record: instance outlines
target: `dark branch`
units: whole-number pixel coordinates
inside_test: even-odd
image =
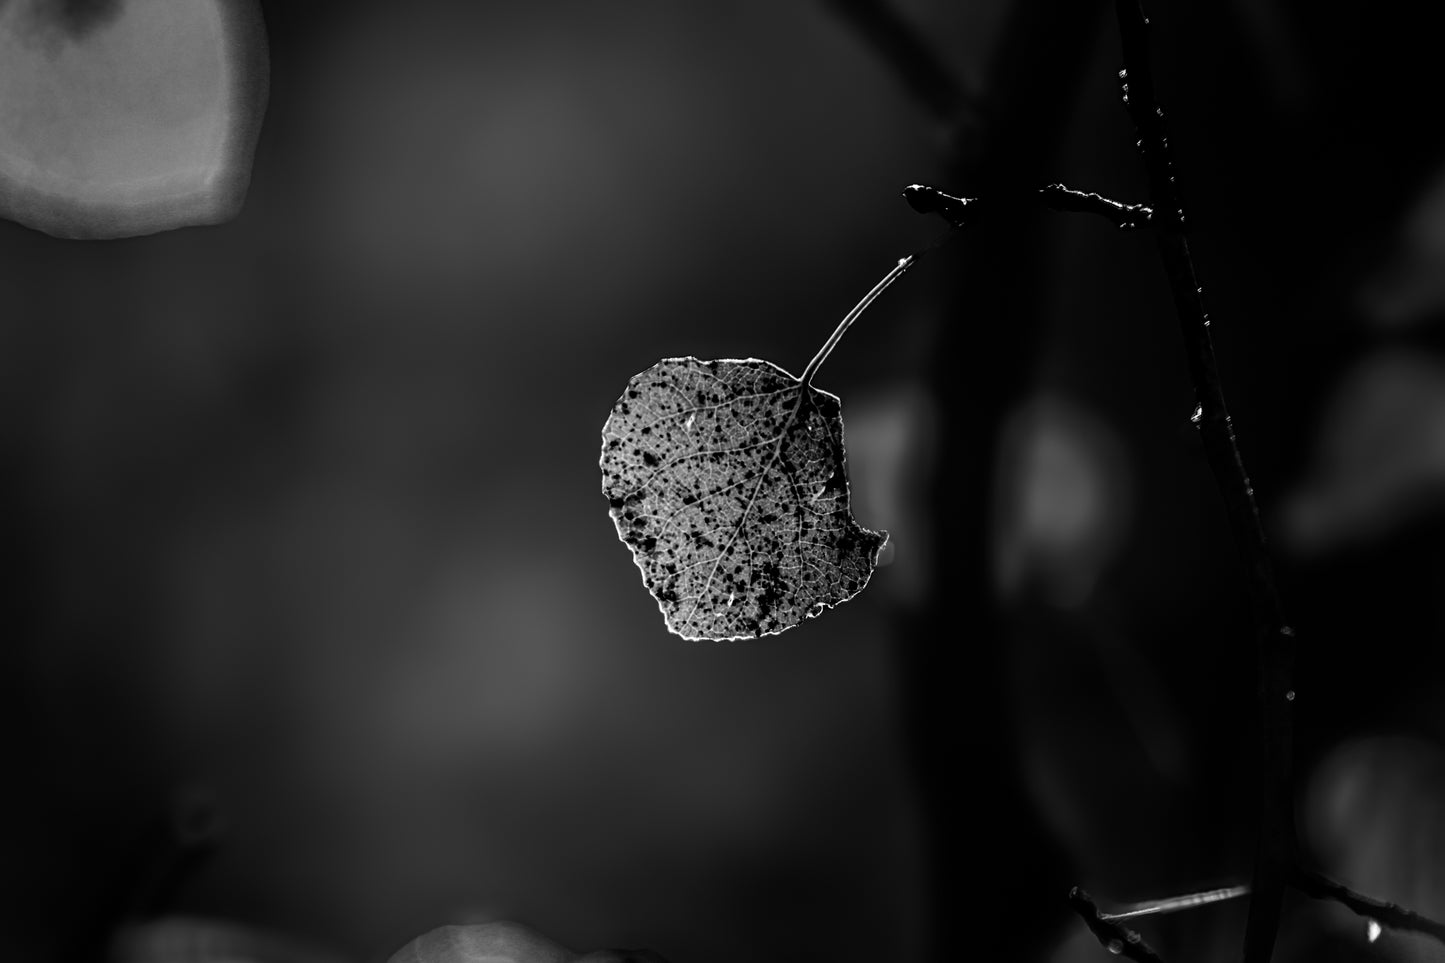
[[[979,113],[979,107],[944,64],[943,60],[899,14],[891,5],[883,0],[826,0],[828,6],[853,25],[858,36],[873,47],[882,62],[886,63],[911,96],[926,108],[939,123],[951,128],[970,115]]]
[[[1082,919],[1101,944],[1112,953],[1140,963],[1163,963],[1162,958],[1145,942],[1140,934],[1117,922],[1104,919],[1093,901],[1086,892],[1075,886],[1068,896],[1069,904]]]
[[[964,227],[968,219],[968,209],[971,205],[975,211],[980,203],[979,199],[950,195],[929,186],[914,183],[905,188],[902,193],[906,201],[915,212],[925,214],[938,214],[954,228]]]
[[[1055,211],[1089,213],[1104,217],[1120,229],[1138,229],[1153,226],[1153,210],[1145,204],[1126,204],[1106,198],[1098,194],[1076,191],[1056,183],[1039,189],[1035,195],[1045,207]],[[962,227],[979,213],[1000,206],[995,202],[985,203],[982,199],[954,196],[925,185],[914,184],[904,189],[904,197],[916,212],[938,214],[955,228]]]
[[[1123,102],[1136,129],[1136,145],[1143,161],[1149,181],[1150,202],[1160,211],[1161,223],[1183,230],[1184,220],[1165,129],[1163,108],[1158,105],[1149,53],[1148,24],[1141,0],[1115,0],[1124,66],[1119,75]]]
[[[1088,213],[1101,216],[1111,221],[1116,227],[1125,230],[1146,228],[1154,225],[1154,211],[1146,204],[1126,204],[1106,198],[1096,193],[1087,193],[1069,189],[1061,184],[1051,184],[1041,189],[1039,193],[1046,206],[1055,211]]]
[[[1120,73],[1124,103],[1136,129],[1138,147],[1150,184],[1150,201],[1163,228],[1155,236],[1182,329],[1197,405],[1195,420],[1236,541],[1244,557],[1257,632],[1262,768],[1258,840],[1244,950],[1244,963],[1268,963],[1279,927],[1287,868],[1292,864],[1295,842],[1290,780],[1293,630],[1285,623],[1253,491],[1238,449],[1225,401],[1198,279],[1183,229],[1185,224],[1161,110],[1157,104],[1148,47],[1148,23],[1139,0],[1115,0],[1125,70]]]
[[[1334,900],[1360,916],[1373,920],[1388,928],[1426,934],[1445,944],[1445,924],[1394,904],[1360,894],[1316,872],[1295,867],[1289,878],[1289,884],[1311,898]]]

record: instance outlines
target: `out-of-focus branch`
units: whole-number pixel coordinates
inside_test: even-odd
[[[1286,877],[1296,849],[1291,790],[1291,764],[1294,633],[1284,619],[1253,490],[1240,455],[1225,401],[1200,287],[1184,231],[1185,221],[1165,131],[1163,110],[1158,106],[1149,55],[1148,22],[1139,0],[1115,0],[1124,67],[1120,74],[1124,104],[1136,128],[1138,149],[1149,179],[1149,200],[1161,230],[1155,231],[1156,245],[1167,276],[1184,338],[1197,404],[1195,420],[1245,566],[1255,617],[1258,653],[1258,692],[1262,770],[1260,783],[1258,839],[1244,949],[1244,963],[1268,963],[1277,936]]]
[[[939,55],[887,0],[825,0],[827,6],[852,25],[856,34],[872,46],[877,55],[909,93],[940,123],[951,128],[982,113],[980,106],[946,66]]]
[[[1135,903],[1126,909],[1113,913],[1101,913],[1101,918],[1107,921],[1121,921],[1151,915],[1173,913],[1209,905],[1246,896],[1250,893],[1248,885],[1240,885]]]
[[[1392,930],[1425,934],[1445,945],[1445,923],[1396,904],[1359,893],[1316,871],[1291,863],[1286,872],[1286,883],[1310,898],[1335,901],[1360,916]],[[1070,904],[1105,946],[1117,953],[1124,953],[1124,947],[1141,943],[1136,934],[1122,926],[1123,921],[1147,915],[1177,912],[1249,895],[1250,886],[1242,885],[1139,903],[1122,912],[1102,913],[1085,892],[1076,887],[1070,894]]]
[[[1143,939],[1141,935],[1116,921],[1105,919],[1100,913],[1096,905],[1087,893],[1078,887],[1074,887],[1069,894],[1068,902],[1103,946],[1112,953],[1140,963],[1163,963],[1162,958]]]
[[[1392,929],[1426,934],[1445,944],[1445,924],[1395,904],[1360,894],[1317,872],[1295,867],[1288,877],[1289,884],[1311,898],[1333,900],[1359,915]]]
[[[1007,626],[989,578],[989,533],[995,513],[995,458],[1005,420],[1030,391],[1032,364],[1045,298],[1036,285],[1022,283],[1045,248],[1031,216],[1000,219],[986,237],[949,231],[958,241],[956,264],[966,260],[974,269],[949,274],[950,304],[942,306],[928,382],[942,406],[940,459],[930,476],[926,497],[939,508],[940,523],[928,551],[935,586],[964,586],[960,591],[934,591],[921,611],[899,611],[901,673],[910,708],[906,723],[929,836],[926,956],[944,958],[956,940],[956,908],[984,900],[993,888],[1051,890],[1042,880],[1062,868],[1055,845],[1036,833],[1012,849],[1013,857],[992,864],[988,887],[957,872],[958,864],[976,856],[976,841],[957,814],[972,801],[951,772],[949,760],[967,756],[981,766],[1005,772],[983,814],[1008,826],[1018,824],[1025,792],[1021,779],[1011,771],[1008,744],[990,734],[990,725],[1006,708],[996,688],[960,705],[951,681],[964,671],[996,676],[1005,670]],[[965,89],[937,52],[939,40],[916,29],[886,6],[894,0],[826,0],[946,133],[943,159],[948,182],[990,197],[1016,195],[1049,180],[1076,106],[1106,0],[1010,0],[990,37],[988,64],[977,91]],[[995,931],[1012,955],[1038,955],[1046,935],[1031,923],[1032,900],[1017,900],[998,908]],[[962,604],[973,614],[978,643],[964,660],[956,646],[938,645],[934,627]],[[996,319],[984,329],[951,323],[962,312]]]
[[[1094,193],[1077,191],[1056,183],[1040,189],[1031,196],[1053,211],[1088,213],[1104,217],[1120,229],[1137,229],[1153,226],[1153,210],[1145,204],[1125,204]],[[962,227],[981,213],[1003,207],[1000,201],[954,196],[925,185],[915,184],[903,189],[904,197],[916,212],[938,214],[955,228]]]

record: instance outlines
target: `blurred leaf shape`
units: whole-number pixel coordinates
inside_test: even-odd
[[[685,639],[744,639],[780,633],[855,596],[868,582],[888,535],[858,526],[850,511],[840,399],[804,383],[772,363],[758,359],[705,361],[689,357],[666,359],[632,378],[603,428],[601,464],[604,492],[620,539],[627,545],[671,632]]]
[[[1304,807],[1306,838],[1323,870],[1352,888],[1437,918],[1445,914],[1445,752],[1432,743],[1408,736],[1382,736],[1353,740],[1335,749],[1311,774]],[[1349,918],[1350,929],[1364,937],[1367,928],[1356,918]],[[1438,946],[1432,945],[1433,958],[1439,959]]]
[[[913,606],[924,604],[931,584],[933,526],[928,510],[928,489],[936,457],[939,429],[937,403],[923,386],[910,380],[886,386],[861,399],[851,399],[848,427],[849,472],[857,508],[864,517],[875,519],[890,532],[890,539],[879,554],[879,567],[892,565],[883,586],[894,601]],[[907,551],[901,555],[892,551],[895,543],[907,544]]]
[[[1417,351],[1395,350],[1362,361],[1346,378],[1329,404],[1320,428],[1309,474],[1286,504],[1286,533],[1296,550],[1322,551],[1346,542],[1385,535],[1398,525],[1445,505],[1445,364]]]
[[[1130,526],[1132,479],[1124,445],[1115,429],[1075,400],[1045,394],[1026,403],[1010,416],[1003,427],[998,465],[993,566],[997,588],[1005,598],[1036,592],[1055,605],[1069,609],[1085,602],[1109,564],[1116,557]]]
[[[1438,319],[1445,310],[1445,168],[1440,168],[1417,198],[1397,228],[1390,256],[1366,281],[1359,293],[1360,307],[1370,322],[1382,327],[1403,327]]]
[[[170,916],[147,922],[125,926],[119,930],[112,942],[110,963],[345,963],[347,957],[285,935],[228,920],[178,916]]]
[[[578,954],[524,925],[508,922],[493,922],[484,924],[443,926],[432,930],[416,938],[392,955],[388,963],[667,963],[662,957],[649,950],[602,950],[584,954]]]
[[[0,5],[0,216],[58,237],[100,239],[140,235],[187,226],[225,222],[240,210],[249,181],[252,155],[267,94],[266,36],[256,0],[108,0],[79,5],[72,0],[8,0]],[[81,6],[93,13],[77,18]]]

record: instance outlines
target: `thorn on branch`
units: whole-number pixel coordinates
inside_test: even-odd
[[[1104,919],[1090,896],[1079,887],[1074,887],[1070,892],[1068,899],[1070,906],[1082,919],[1101,944],[1111,953],[1141,963],[1163,963],[1162,958],[1145,942],[1140,934],[1117,922]]]
[[[1445,945],[1445,924],[1395,904],[1360,894],[1317,872],[1296,867],[1289,879],[1290,885],[1311,898],[1333,900],[1357,914],[1392,929],[1426,934]]]

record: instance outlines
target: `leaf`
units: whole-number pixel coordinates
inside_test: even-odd
[[[631,548],[645,585],[657,601],[669,630],[686,639],[743,639],[780,633],[853,597],[866,585],[887,535],[860,527],[850,513],[840,400],[760,359],[703,361],[690,357],[666,359],[632,378],[604,426],[601,464],[604,491],[620,539]]]
[[[797,379],[772,363],[757,359],[701,361],[693,357],[666,359],[632,378],[604,426],[602,455],[603,489],[620,539],[630,547],[644,583],[657,602],[670,631],[686,639],[742,639],[777,634],[853,597],[867,584],[888,534],[859,527],[850,512],[840,399],[811,387],[814,375],[862,312],[916,262],[921,253],[901,258],[844,317]]]

